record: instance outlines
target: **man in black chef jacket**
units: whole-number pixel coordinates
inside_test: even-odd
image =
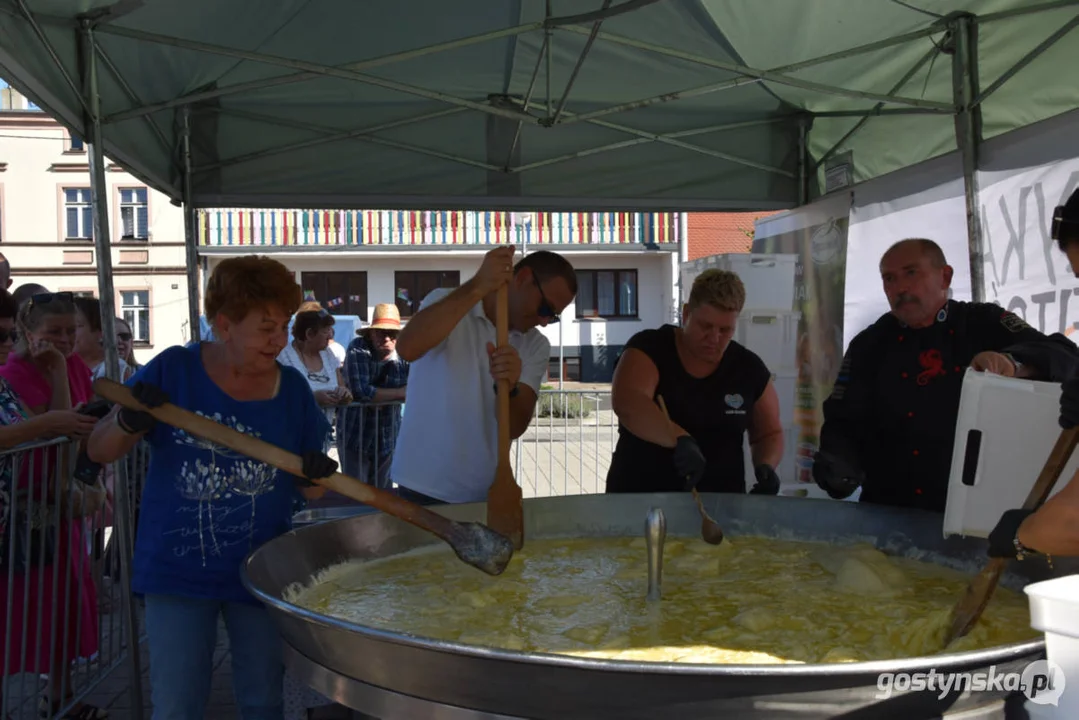
[[[999,305],[948,300],[953,271],[939,246],[928,239],[910,239],[894,244],[879,263],[885,292],[892,310],[850,341],[831,395],[823,404],[824,422],[813,469],[814,480],[834,498],[847,498],[861,485],[860,501],[944,512],[963,376],[967,367],[1008,376],[1060,382],[1079,371],[1079,351],[1064,335],[1045,336]]]

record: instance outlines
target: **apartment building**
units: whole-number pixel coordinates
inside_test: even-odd
[[[13,288],[25,283],[38,283],[52,290],[98,295],[96,252],[93,242],[89,167],[85,143],[10,87],[0,88],[0,248],[12,267]],[[151,189],[116,164],[106,161],[113,272],[111,288],[118,313],[127,319],[135,336],[137,358],[147,360],[163,348],[186,341],[190,336],[188,314],[182,209],[171,204],[167,197]]]

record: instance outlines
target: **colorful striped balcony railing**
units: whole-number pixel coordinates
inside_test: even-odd
[[[679,213],[561,213],[553,212],[515,213],[498,211],[418,211],[215,209],[199,211],[199,245],[213,247],[247,245],[261,246],[478,245],[511,243],[546,244],[618,244],[677,243],[681,232]]]

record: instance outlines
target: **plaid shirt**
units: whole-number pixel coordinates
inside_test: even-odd
[[[373,455],[376,445],[376,415],[377,411],[377,443],[379,459],[389,456],[394,449],[402,412],[400,404],[391,404],[375,408],[349,407],[339,410],[338,423],[338,433],[344,433],[343,439],[345,447],[359,450],[361,443],[364,455]],[[409,363],[399,358],[379,362],[373,355],[364,337],[359,335],[347,347],[345,362],[345,378],[356,402],[373,402],[375,391],[380,388],[399,388],[407,385],[409,369]]]

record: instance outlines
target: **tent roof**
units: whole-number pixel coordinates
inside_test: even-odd
[[[856,182],[956,150],[953,79],[955,12],[979,13],[973,22],[980,135],[989,138],[1079,106],[1079,86],[1069,69],[1079,67],[1079,41],[1065,38],[1079,22],[1079,0],[813,0],[363,0],[0,0],[0,74],[80,135],[84,133],[90,47],[95,48],[104,151],[174,199],[182,198],[181,128],[189,108],[193,167],[192,202],[198,206],[471,207],[541,209],[779,210],[802,201],[802,172],[815,196],[823,160],[849,151]],[[809,163],[800,164],[803,137]]]

